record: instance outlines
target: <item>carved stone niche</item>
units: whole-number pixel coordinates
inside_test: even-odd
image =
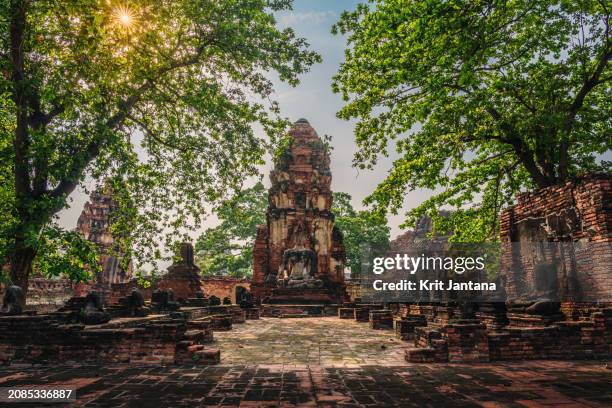
[[[514,241],[519,242],[512,248],[513,254],[513,263],[512,272],[519,297],[512,300],[509,306],[510,310],[516,313],[543,314],[557,314],[560,306],[560,280],[568,280],[568,271],[566,271],[564,259],[565,255],[560,249],[560,243],[555,241],[562,237],[569,237],[576,226],[578,218],[573,209],[562,213],[525,219],[517,223],[514,228]]]
[[[560,213],[556,213],[550,214],[545,217],[545,222],[543,226],[547,236],[550,239],[569,240],[573,234],[582,229],[580,219],[575,208],[564,208]]]
[[[531,289],[529,295],[534,298],[546,298],[557,295],[554,292],[555,287],[551,286],[557,281],[557,275],[556,273],[558,260],[554,251],[555,245],[548,240],[549,235],[546,230],[546,217],[529,219],[517,224],[518,241],[520,242],[520,260],[522,264],[522,269],[531,272],[529,279]]]

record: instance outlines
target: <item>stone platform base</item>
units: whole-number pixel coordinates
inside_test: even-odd
[[[277,317],[281,318],[298,317],[314,317],[337,316],[340,305],[310,304],[296,305],[274,304],[262,304],[260,308],[260,315],[263,317]]]
[[[263,302],[267,304],[277,304],[294,305],[298,304],[307,305],[328,305],[337,303],[347,301],[346,291],[342,285],[337,287],[307,288],[293,288],[289,287],[277,288],[272,289],[271,295]]]
[[[0,366],[15,364],[48,364],[67,363],[153,365],[188,364],[205,365],[218,364],[221,358],[219,348],[208,347],[214,340],[214,332],[231,331],[234,323],[244,323],[247,312],[237,306],[217,306],[215,307],[187,307],[165,314],[159,314],[142,317],[113,318],[109,322],[97,325],[85,325],[78,322],[75,312],[67,311],[48,314],[32,315],[0,316]]]
[[[408,362],[473,363],[507,360],[562,359],[586,359],[609,360],[612,355],[612,308],[594,304],[581,306],[583,313],[576,316],[577,320],[562,320],[562,314],[536,315],[524,313],[503,313],[499,310],[481,312],[476,314],[476,319],[456,319],[446,324],[440,324],[438,318],[431,318],[430,307],[401,308],[410,313],[395,319],[396,336],[403,340],[413,340],[415,348],[406,349],[405,358]],[[590,311],[590,315],[585,318],[586,311]]]

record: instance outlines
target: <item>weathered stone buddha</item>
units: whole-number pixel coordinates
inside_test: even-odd
[[[330,160],[327,147],[307,121],[301,118],[293,126],[289,133],[291,137],[290,145],[280,154],[270,175],[269,204],[267,214],[267,224],[259,226],[254,248],[254,266],[251,290],[255,301],[292,304],[311,303],[334,303],[346,300],[344,281],[345,252],[342,242],[342,234],[334,225],[334,216],[330,210],[332,203]]]
[[[21,287],[15,285],[11,285],[6,289],[2,305],[0,309],[0,314],[13,315],[17,315],[22,313],[22,306],[24,303],[24,296],[23,291]]]
[[[279,268],[279,272],[278,276],[282,286],[296,288],[300,287],[307,288],[317,288],[323,286],[323,282],[320,278],[316,277],[317,259],[316,253],[312,250],[304,246],[305,238],[305,232],[302,224],[298,224],[298,230],[296,233],[296,243],[293,248],[285,250],[283,254],[282,262]]]

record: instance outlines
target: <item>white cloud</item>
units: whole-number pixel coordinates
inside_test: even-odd
[[[279,13],[278,18],[279,24],[282,26],[290,26],[297,25],[303,23],[307,23],[313,25],[318,24],[326,20],[336,16],[335,12],[331,10],[327,10],[323,11],[311,11],[297,12],[295,11]]]

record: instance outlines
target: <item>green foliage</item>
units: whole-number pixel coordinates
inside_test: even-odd
[[[387,177],[366,201],[382,213],[389,210],[395,213],[403,206],[405,190],[434,189],[434,196],[407,213],[407,225],[413,225],[423,213],[433,217],[438,231],[454,229],[454,241],[478,241],[497,238],[499,209],[510,203],[517,191],[559,184],[584,171],[609,170],[609,163],[598,161],[598,157],[612,148],[611,79],[609,61],[612,51],[609,29],[610,5],[602,1],[476,1],[468,0],[434,1],[379,0],[344,13],[332,32],[347,34],[348,41],[345,59],[333,81],[333,87],[347,102],[338,114],[341,119],[357,119],[356,138],[359,149],[353,163],[360,168],[370,168],[394,146],[399,156]],[[442,207],[455,209],[450,219],[435,216]]]
[[[253,247],[258,225],[266,223],[265,215],[268,202],[267,192],[262,183],[258,182],[255,186],[243,190],[217,207],[216,214],[221,222],[217,227],[206,230],[198,239],[195,246],[197,257],[197,262],[204,275],[213,275],[224,274],[239,277],[250,275],[252,271]]]
[[[14,160],[14,153],[11,136],[14,129],[10,116],[0,115],[0,265],[3,264],[2,260],[6,259],[11,241],[11,236],[16,221],[13,211],[15,203],[14,180],[13,174],[14,170],[13,162]],[[10,103],[7,95],[0,95],[0,111],[5,112]]]
[[[296,86],[299,75],[321,59],[317,53],[308,50],[308,44],[290,29],[277,29],[274,12],[291,9],[291,0],[175,0],[169,1],[135,0],[127,2],[88,0],[60,1],[0,1],[0,155],[0,210],[0,264],[11,259],[15,265],[40,250],[41,231],[58,211],[67,206],[67,196],[86,180],[111,179],[120,207],[112,232],[124,237],[140,265],[160,257],[160,244],[170,245],[184,233],[198,228],[211,204],[221,201],[262,165],[264,153],[273,149],[288,123],[278,116],[278,105],[270,100],[273,89],[267,73],[275,72],[281,80]],[[262,126],[264,136],[257,136],[252,129],[255,122]],[[26,278],[28,270],[16,271]]]
[[[83,238],[79,233],[72,231],[66,231],[55,225],[49,225],[43,229],[39,241],[40,249],[34,263],[34,270],[38,273],[45,277],[62,276],[76,282],[89,282],[95,274],[102,271],[98,263],[98,249],[95,244]]]
[[[157,279],[157,275],[155,271],[149,272],[151,273],[146,273],[141,270],[137,270],[135,273],[135,277],[137,282],[139,286],[145,288],[149,288],[151,287],[153,282]]]
[[[363,260],[367,258],[370,251],[377,253],[381,253],[388,249],[390,233],[386,218],[369,211],[355,211],[351,204],[351,197],[348,193],[336,192],[333,197],[332,211],[335,217],[335,225],[342,233],[347,259],[347,264],[346,266],[350,268],[352,277],[358,277],[361,273],[361,265]]]

